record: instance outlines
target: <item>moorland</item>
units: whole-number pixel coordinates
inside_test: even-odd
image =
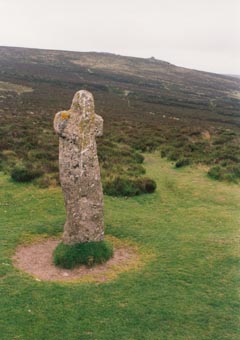
[[[52,123],[55,112],[69,108],[74,92],[82,88],[91,91],[94,95],[97,113],[104,117],[104,137],[98,139],[98,150],[105,193],[112,195],[133,195],[143,192],[149,187],[151,192],[155,186],[145,175],[141,153],[159,150],[161,156],[175,162],[177,167],[185,166],[194,163],[206,165],[210,176],[215,179],[237,182],[240,176],[239,160],[240,156],[240,78],[197,71],[184,68],[153,58],[146,59],[127,57],[106,53],[57,51],[6,47],[0,47],[0,99],[1,169],[17,179],[30,180],[35,178],[35,183],[41,187],[58,184],[58,141],[53,131]]]
[[[103,53],[88,53],[0,47],[0,115],[1,151],[0,248],[0,336],[2,340],[16,339],[27,340],[89,339],[150,340],[238,340],[240,335],[239,328],[239,226],[240,210],[239,179],[240,139],[239,78],[184,69],[153,58],[145,59],[125,57]],[[43,281],[16,268],[13,259],[17,247],[48,239],[60,239],[65,221],[65,212],[62,193],[58,181],[58,141],[52,126],[55,112],[69,108],[74,92],[82,88],[94,93],[96,112],[104,117],[104,136],[97,140],[104,190],[105,236],[135,245],[141,260],[141,267],[137,264],[129,270],[106,278],[100,283],[93,280],[66,282]]]

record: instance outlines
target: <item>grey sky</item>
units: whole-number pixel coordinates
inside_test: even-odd
[[[220,73],[240,74],[240,0],[111,0],[0,0],[0,45],[83,51],[93,51],[110,52],[125,55],[144,57],[154,56],[159,59],[168,61],[177,65],[197,69]]]

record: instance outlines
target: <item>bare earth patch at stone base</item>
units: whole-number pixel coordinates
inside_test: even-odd
[[[70,270],[57,267],[53,264],[53,259],[52,257],[53,251],[59,242],[59,240],[53,239],[49,239],[45,240],[42,240],[35,244],[19,246],[13,259],[15,267],[35,277],[36,280],[44,281],[87,282],[104,282],[116,278],[119,273],[135,269],[141,266],[140,257],[136,250],[136,247],[124,244],[124,241],[116,240],[114,246],[114,256],[106,263],[89,268],[89,267],[83,265]]]

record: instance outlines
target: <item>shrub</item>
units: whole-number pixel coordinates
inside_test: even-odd
[[[134,180],[130,178],[122,177],[118,176],[113,179],[106,182],[104,186],[104,193],[111,196],[131,196],[138,195],[140,194],[140,190],[136,185]]]
[[[225,180],[231,182],[237,182],[240,177],[240,166],[235,164],[229,164],[225,167],[222,167],[218,165],[211,168],[208,173],[209,176],[215,179],[221,180]]]
[[[11,171],[11,177],[14,181],[19,182],[29,182],[38,177],[42,175],[42,171],[33,169],[21,164],[22,165],[16,165]]]
[[[133,155],[136,162],[141,164],[141,162],[142,164],[144,160],[144,156],[142,154],[135,152]]]
[[[53,253],[53,261],[55,265],[63,268],[70,269],[82,264],[86,265],[90,267],[96,264],[100,264],[105,262],[110,259],[113,255],[113,248],[111,244],[105,241],[98,242],[92,242],[80,243],[72,245],[68,245],[61,242],[55,249]]]
[[[30,150],[27,155],[28,159],[33,160],[45,160],[45,162],[48,161],[56,160],[57,158],[57,154],[56,150],[41,150],[43,149],[38,150],[36,149],[32,149],[34,150]]]
[[[167,151],[165,150],[161,150],[161,158],[165,158],[167,155]]]
[[[175,164],[175,167],[178,168],[189,165],[190,164],[190,160],[187,158],[183,158],[179,159]]]
[[[234,171],[236,176],[239,178],[240,178],[240,166],[236,166],[235,168],[234,166]]]
[[[231,182],[237,183],[237,179],[235,175],[232,173],[224,173],[222,177],[222,179],[226,181]]]
[[[173,161],[177,161],[179,156],[179,152],[176,150],[172,151],[167,155],[168,160]]]
[[[239,158],[235,155],[228,153],[224,153],[214,161],[217,163],[221,161],[230,161],[234,163],[238,163],[239,162]]]
[[[1,169],[6,173],[10,173],[12,168],[14,167],[19,160],[18,159],[16,153],[10,150],[4,150],[0,153]]]
[[[156,190],[157,186],[156,182],[154,180],[147,178],[140,178],[136,181],[141,189],[141,193],[152,193]]]
[[[232,182],[238,182],[238,180],[240,177],[240,166],[238,165],[229,165],[223,170],[225,170],[223,175],[222,178],[227,181]]]
[[[224,136],[220,136],[220,137],[216,139],[211,143],[214,145],[221,145],[227,143],[229,139],[227,138],[229,137]]]
[[[113,179],[106,182],[105,181],[104,189],[104,193],[111,196],[128,196],[128,197],[137,195],[145,193],[150,193],[154,192],[157,186],[155,181],[146,177],[141,178],[130,178],[122,177],[118,176]]]
[[[219,180],[221,177],[222,168],[219,166],[213,166],[208,172],[208,176],[214,179]]]
[[[127,174],[131,176],[138,176],[146,173],[146,171],[143,166],[142,166],[139,164],[131,164],[127,169]]]
[[[151,152],[155,150],[158,147],[159,143],[152,138],[147,138],[145,139],[141,137],[143,136],[139,136],[138,138],[130,140],[129,142],[130,142],[131,147],[142,152]],[[123,141],[126,143],[129,141]]]

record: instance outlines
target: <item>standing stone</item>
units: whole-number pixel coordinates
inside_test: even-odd
[[[60,180],[63,192],[66,211],[67,216],[64,228],[63,241],[66,244],[71,244],[103,240],[104,236],[103,207],[103,195],[100,174],[100,169],[97,154],[97,150],[95,136],[101,136],[103,132],[103,118],[94,112],[94,100],[92,94],[86,90],[82,90],[77,92],[74,96],[70,110],[58,112],[55,116],[54,123],[54,128],[59,137],[59,162]]]

